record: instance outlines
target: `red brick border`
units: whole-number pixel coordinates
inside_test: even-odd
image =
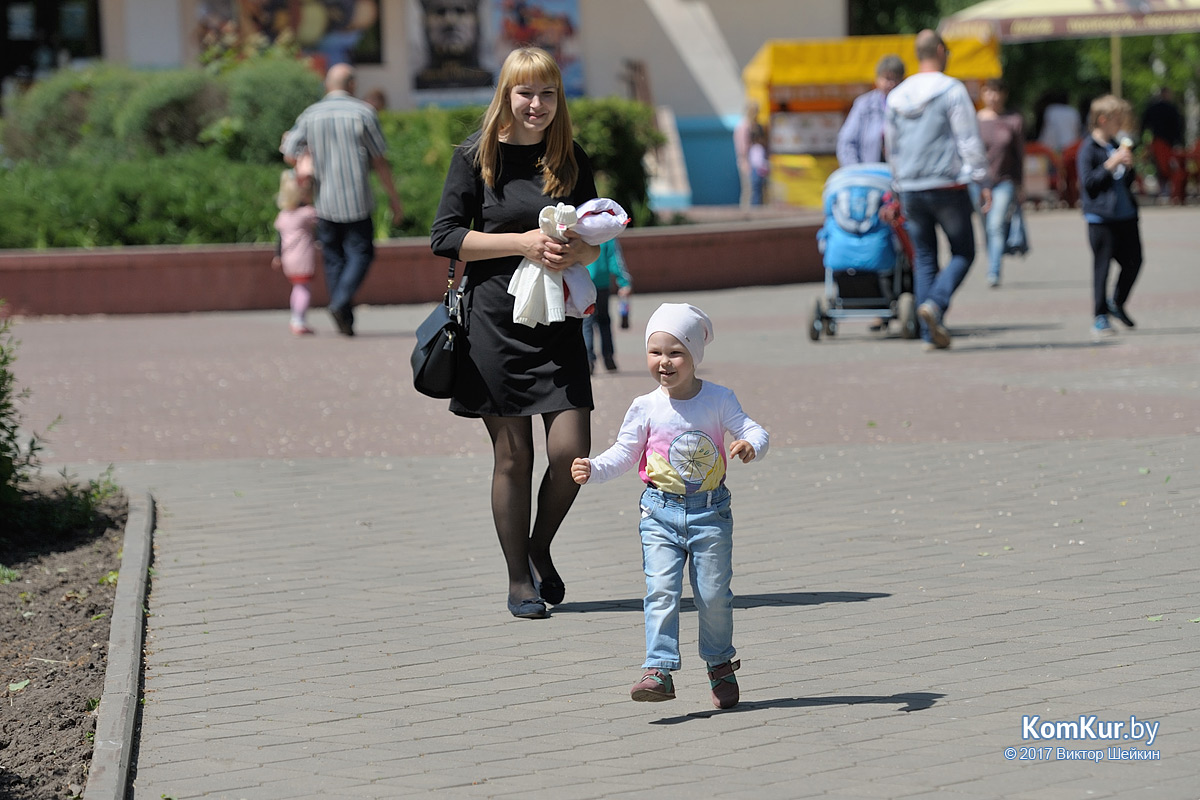
[[[5,315],[60,315],[158,313],[287,308],[286,281],[269,266],[273,249],[268,245],[104,248],[95,250],[0,251],[0,298],[6,300]],[[823,271],[815,237],[819,224],[807,219],[691,225],[629,230],[621,237],[622,247],[638,292],[662,292],[683,289],[716,289],[750,285],[768,285],[822,280]],[[422,303],[439,298],[444,289],[445,261],[431,254],[427,239],[411,238],[378,244],[376,261],[358,296],[360,302],[379,305]],[[326,299],[322,280],[315,281],[314,303],[321,306]]]

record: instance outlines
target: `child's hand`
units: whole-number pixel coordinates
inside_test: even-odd
[[[585,458],[578,458],[573,461],[571,473],[573,479],[577,484],[582,485],[586,484],[590,478],[591,470],[590,460]]]
[[[752,445],[746,440],[736,440],[731,444],[730,451],[730,458],[740,458],[744,464],[753,460],[756,456],[756,452]]]
[[[277,270],[281,270],[282,266],[281,258],[278,256],[272,257],[271,265],[272,269]]]

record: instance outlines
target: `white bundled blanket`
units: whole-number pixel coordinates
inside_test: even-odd
[[[560,271],[548,270],[541,264],[523,258],[510,281],[508,291],[514,298],[513,321],[530,327],[564,321],[567,316],[582,318],[593,313],[596,297],[595,287],[585,266],[577,264]],[[539,228],[545,235],[566,242],[566,230],[573,230],[589,245],[598,245],[615,237],[628,225],[629,217],[617,203],[607,198],[596,198],[576,207],[561,203],[543,208],[539,215]]]

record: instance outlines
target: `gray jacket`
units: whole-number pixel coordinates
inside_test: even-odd
[[[988,186],[985,148],[980,138],[975,108],[965,87],[961,82],[940,72],[920,72],[909,77],[888,94],[885,133],[888,161],[899,191],[918,191],[974,183]]]

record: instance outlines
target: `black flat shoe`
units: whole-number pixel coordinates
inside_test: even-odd
[[[559,579],[548,579],[540,582],[540,593],[545,602],[552,605],[558,605],[562,603],[565,596],[565,584]]]
[[[526,619],[540,619],[547,618],[549,614],[544,600],[539,597],[523,600],[515,603],[509,599],[507,602],[507,608],[514,617]]]
[[[565,594],[565,585],[559,577],[543,580],[539,578],[539,574],[533,563],[532,558],[529,558],[529,565],[534,588],[542,600],[552,605],[562,604]]]

